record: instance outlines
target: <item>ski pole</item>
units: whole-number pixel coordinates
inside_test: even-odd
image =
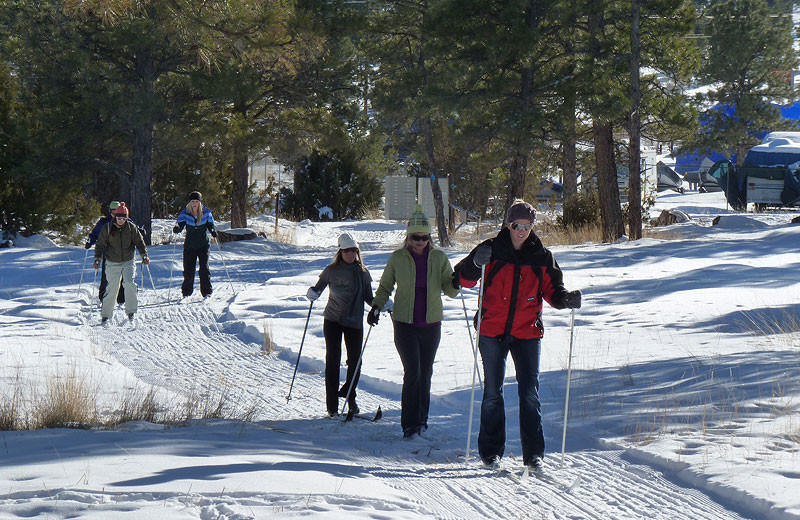
[[[156,289],[154,283],[151,270],[150,271],[149,264],[145,264],[144,266],[146,269],[148,273],[148,276],[151,282],[151,286],[154,292],[155,293],[156,293]]]
[[[83,264],[81,269],[81,273],[79,285],[78,290],[78,298],[80,298],[80,293],[82,285],[82,282],[85,270],[85,265],[88,258],[88,254],[89,250],[87,249],[86,248]]]
[[[294,382],[298,368],[302,350],[308,326],[313,305],[314,302],[312,301],[309,306],[308,313],[298,353],[297,360],[295,366],[293,375],[288,393],[286,397],[287,405],[291,398],[291,394]]]
[[[477,348],[474,352],[474,364],[472,384],[470,399],[470,407],[468,431],[467,442],[465,456],[465,462],[469,460],[470,445],[472,426],[474,411],[474,405],[475,383],[477,368]],[[481,264],[481,274],[478,298],[478,311],[477,340],[479,345],[480,337],[480,331],[482,320],[482,313],[481,313],[484,284],[485,264]]]
[[[217,244],[220,254],[229,284],[232,290],[232,294],[234,295],[236,294],[232,284],[231,278],[230,278],[226,263],[222,254],[221,246],[219,242],[216,237],[212,237],[215,243]]]
[[[349,407],[349,398],[353,389],[353,384],[355,380],[356,376],[359,372],[363,357],[366,345],[369,338],[370,333],[374,325],[370,325],[363,343],[360,353],[352,378],[349,382],[347,396],[346,394],[345,402],[342,407],[341,414],[344,415],[345,407]],[[346,415],[345,418],[346,421]]]
[[[96,286],[96,281],[97,277],[98,269],[94,269],[93,286],[93,287]],[[100,298],[100,306],[102,306],[102,298]],[[90,303],[92,299],[90,295],[90,301],[89,299]]]
[[[468,316],[465,302],[465,298],[461,287],[459,287],[459,292],[461,296],[462,304],[464,312],[466,323],[467,328],[473,353],[477,359],[476,345],[472,335],[470,322]],[[474,362],[474,369],[477,373],[478,378],[481,388],[483,388],[482,379],[479,371],[477,371],[477,364]]]
[[[169,304],[171,297],[171,289],[173,282],[173,274],[174,262],[176,254],[177,242],[173,243],[173,251],[172,256],[170,260],[170,273],[168,293],[167,297],[167,301]]]
[[[148,276],[151,282],[151,288],[152,286],[154,296],[158,297],[157,292],[154,283],[151,270],[149,267],[149,264],[145,264],[143,270],[147,269]],[[163,306],[159,306],[159,313],[162,318],[163,318]]]
[[[569,352],[565,402],[564,420],[562,438],[562,449],[560,467],[563,467],[564,461],[566,437],[570,389],[571,373],[571,364],[573,345],[573,337],[575,313],[574,307],[571,311],[569,341]]]

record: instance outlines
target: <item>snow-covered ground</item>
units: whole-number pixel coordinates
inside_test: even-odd
[[[54,381],[78,381],[102,410],[110,411],[128,396],[154,389],[157,401],[178,407],[189,398],[214,402],[221,397],[248,421],[208,420],[168,429],[141,421],[110,430],[65,429],[3,432],[0,450],[0,518],[63,518],[232,519],[286,517],[358,518],[713,519],[800,519],[800,226],[787,223],[798,213],[731,214],[721,193],[661,194],[651,216],[666,208],[679,208],[694,220],[657,230],[656,237],[623,244],[553,247],[569,288],[584,291],[584,307],[576,312],[566,452],[562,461],[561,448],[569,346],[570,312],[545,308],[541,392],[548,452],[543,479],[522,473],[513,362],[509,360],[506,389],[508,438],[502,473],[482,467],[475,454],[479,408],[476,404],[469,458],[465,459],[473,359],[464,306],[471,320],[478,292],[465,289],[464,300],[446,298],[442,340],[434,369],[430,429],[415,441],[402,441],[398,415],[402,373],[387,316],[368,334],[358,398],[362,411],[371,415],[381,406],[383,420],[346,423],[324,417],[322,311],[328,294],[311,307],[303,295],[334,254],[337,235],[347,230],[361,242],[366,262],[375,280],[405,232],[401,222],[280,223],[285,243],[260,239],[214,247],[211,262],[215,291],[211,300],[178,303],[181,247],[171,244],[150,247],[152,263],[140,284],[139,327],[132,331],[117,310],[112,328],[100,328],[95,281],[83,248],[57,247],[46,240],[27,240],[0,252],[0,407],[46,394]],[[307,316],[309,324],[290,401],[287,395]],[[453,264],[466,254],[466,247],[447,250]],[[275,353],[263,351],[265,333],[276,342]],[[252,228],[272,229],[271,219],[251,221]],[[153,228],[165,237],[172,223],[159,221]]]

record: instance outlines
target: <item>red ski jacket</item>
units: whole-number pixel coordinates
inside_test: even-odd
[[[550,251],[544,247],[533,231],[518,251],[513,248],[509,231],[505,227],[497,236],[484,242],[492,246],[492,257],[485,269],[484,292],[481,308],[482,320],[480,331],[481,335],[490,337],[509,336],[519,339],[542,338],[544,330],[540,316],[545,299],[553,308],[565,309],[564,298],[567,292],[563,284],[562,272]],[[480,277],[480,270],[472,260],[477,247],[455,266],[455,272],[462,287],[472,287],[476,285]]]

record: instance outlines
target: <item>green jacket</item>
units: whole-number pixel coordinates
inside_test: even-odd
[[[412,323],[413,319],[416,272],[415,263],[408,249],[404,247],[392,253],[383,272],[371,306],[382,309],[395,287],[397,287],[392,314],[392,319],[399,322]],[[431,243],[428,259],[427,288],[427,308],[426,319],[427,323],[435,323],[443,320],[443,306],[441,296],[442,291],[448,296],[453,297],[457,296],[459,291],[452,284],[453,270],[448,258],[444,252],[434,248]]]
[[[95,246],[95,259],[99,260],[105,255],[106,261],[119,263],[134,259],[134,248],[138,249],[142,257],[148,257],[148,253],[141,234],[135,225],[131,221],[126,221],[122,227],[118,227],[115,223],[107,223],[100,231],[97,242]]]

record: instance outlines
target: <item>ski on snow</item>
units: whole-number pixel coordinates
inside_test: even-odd
[[[356,418],[372,422],[379,421],[382,417],[382,410],[380,406],[379,406],[376,413],[374,417],[372,417],[362,414],[358,413],[354,413],[352,410],[348,410],[348,411],[345,417],[345,422],[349,422]]]
[[[536,471],[532,470],[525,465],[520,473],[509,468],[498,467],[489,469],[495,471],[495,475],[499,477],[507,477],[519,484],[523,484],[527,482],[531,476],[542,481],[558,487],[567,492],[571,492],[578,488],[580,484],[580,476],[578,476],[570,483],[564,481],[553,476],[541,469]]]
[[[347,414],[342,415],[338,414],[331,416],[327,416],[327,418],[339,421],[340,422],[351,422],[355,419],[357,419],[369,422],[374,422],[379,421],[382,417],[382,410],[380,405],[375,415],[373,416],[361,413],[353,413],[352,411],[348,411]]]

